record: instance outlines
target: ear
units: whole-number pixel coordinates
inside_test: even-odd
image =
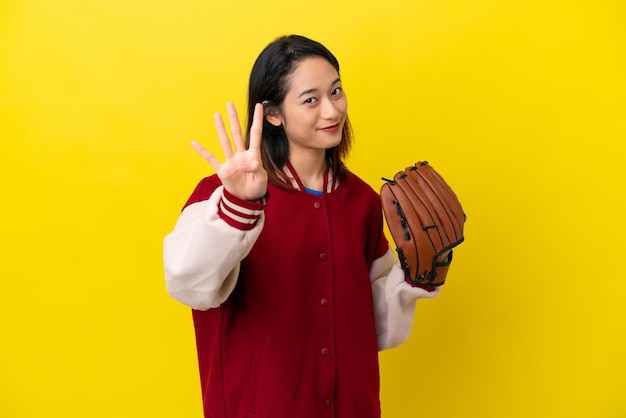
[[[265,119],[272,125],[277,127],[282,125],[282,119],[280,114],[278,110],[275,106],[271,105],[267,102],[264,102],[264,109]]]

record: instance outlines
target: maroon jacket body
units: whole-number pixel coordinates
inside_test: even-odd
[[[378,351],[370,275],[371,263],[390,249],[384,234],[380,201],[377,193],[357,176],[350,174],[348,180],[329,192],[316,196],[300,190],[289,190],[269,185],[263,230],[250,252],[243,260],[236,286],[226,301],[218,307],[203,311],[193,310],[205,416],[213,418],[316,418],[329,417],[352,418],[376,418],[380,417]],[[220,183],[215,175],[203,180],[196,188],[187,205],[208,199]],[[207,263],[220,263],[207,255]]]

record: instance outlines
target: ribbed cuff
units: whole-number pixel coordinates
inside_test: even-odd
[[[230,225],[241,230],[249,230],[254,228],[258,219],[265,209],[266,201],[265,197],[255,202],[244,200],[237,197],[230,193],[225,189],[223,189],[223,195],[219,205],[219,214],[220,218]]]

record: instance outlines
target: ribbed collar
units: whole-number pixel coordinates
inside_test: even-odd
[[[297,190],[304,191],[305,187],[303,183],[299,177],[296,171],[288,160],[287,163],[282,169],[282,173],[278,173],[278,177],[285,183],[290,185]],[[338,188],[339,184],[335,179],[331,167],[327,166],[327,170],[324,177],[323,193],[329,193]]]

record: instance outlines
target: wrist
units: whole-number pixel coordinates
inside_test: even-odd
[[[224,196],[228,199],[233,201],[237,201],[238,203],[247,204],[261,204],[265,203],[267,193],[267,189],[264,194],[258,197],[250,196],[251,197],[246,196],[244,197],[237,194],[231,192],[224,186],[223,192]]]

